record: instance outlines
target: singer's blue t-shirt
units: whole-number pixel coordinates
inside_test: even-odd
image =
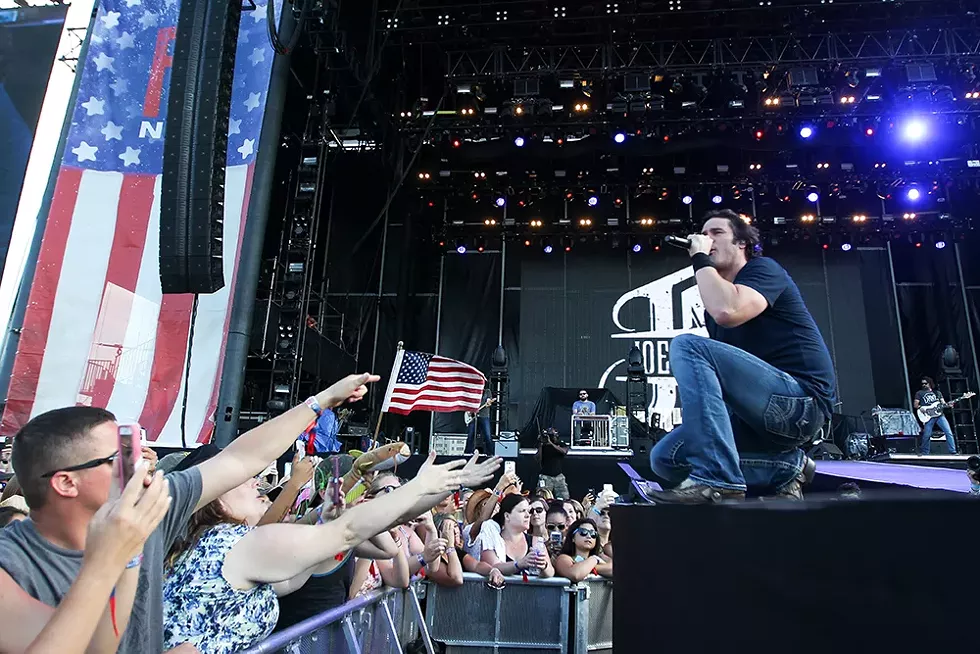
[[[706,325],[711,338],[739,348],[794,377],[818,403],[827,418],[831,417],[836,391],[835,373],[831,357],[822,336],[804,302],[798,287],[786,271],[771,258],[758,257],[750,260],[737,274],[734,283],[754,289],[767,300],[768,308],[755,318],[737,327],[729,328],[721,327],[706,313]]]

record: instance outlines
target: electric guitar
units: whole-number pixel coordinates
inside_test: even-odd
[[[482,410],[492,405],[496,402],[496,398],[490,398],[474,412],[468,411],[464,413],[464,421],[467,426],[473,421]]]
[[[927,405],[920,405],[916,413],[918,418],[923,424],[927,422],[931,419],[936,418],[942,415],[945,408],[949,407],[962,400],[974,397],[977,393],[969,392],[947,402],[943,402],[939,400]]]

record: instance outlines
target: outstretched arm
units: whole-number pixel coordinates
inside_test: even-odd
[[[475,457],[468,463],[458,460],[441,465],[430,465],[421,470],[417,477],[399,489],[366,503],[352,507],[335,520],[322,525],[276,524],[253,529],[237,542],[226,556],[223,569],[226,580],[237,588],[248,588],[260,583],[275,583],[287,580],[403,522],[406,514],[415,515],[432,508],[459,486],[484,483],[500,465],[499,459],[492,459],[482,464],[475,464]]]
[[[306,404],[301,404],[281,415],[256,427],[237,439],[219,454],[199,466],[202,480],[202,493],[196,509],[202,508],[221,495],[262,472],[270,461],[275,460],[290,448],[299,436],[317,416]],[[366,384],[378,381],[381,377],[366,373],[347,377],[315,396],[322,410],[334,408],[347,401],[357,402],[368,392]]]

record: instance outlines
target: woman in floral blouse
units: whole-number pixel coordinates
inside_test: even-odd
[[[185,642],[194,645],[202,654],[225,654],[248,648],[273,632],[279,613],[277,596],[286,595],[302,586],[316,568],[403,521],[403,516],[417,515],[441,502],[451,490],[485,482],[500,465],[498,458],[477,465],[475,457],[467,463],[460,460],[436,466],[431,456],[413,481],[367,505],[352,507],[330,522],[314,525],[292,524],[271,524],[255,527],[270,505],[267,499],[259,494],[257,480],[250,480],[197,511],[192,517],[185,538],[175,543],[167,562],[164,589],[164,637],[166,649]]]

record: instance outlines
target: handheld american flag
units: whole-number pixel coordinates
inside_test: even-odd
[[[391,376],[382,408],[382,412],[405,414],[418,410],[438,412],[477,411],[481,405],[486,378],[479,370],[467,364],[448,358],[430,354],[399,350],[396,356]]]

